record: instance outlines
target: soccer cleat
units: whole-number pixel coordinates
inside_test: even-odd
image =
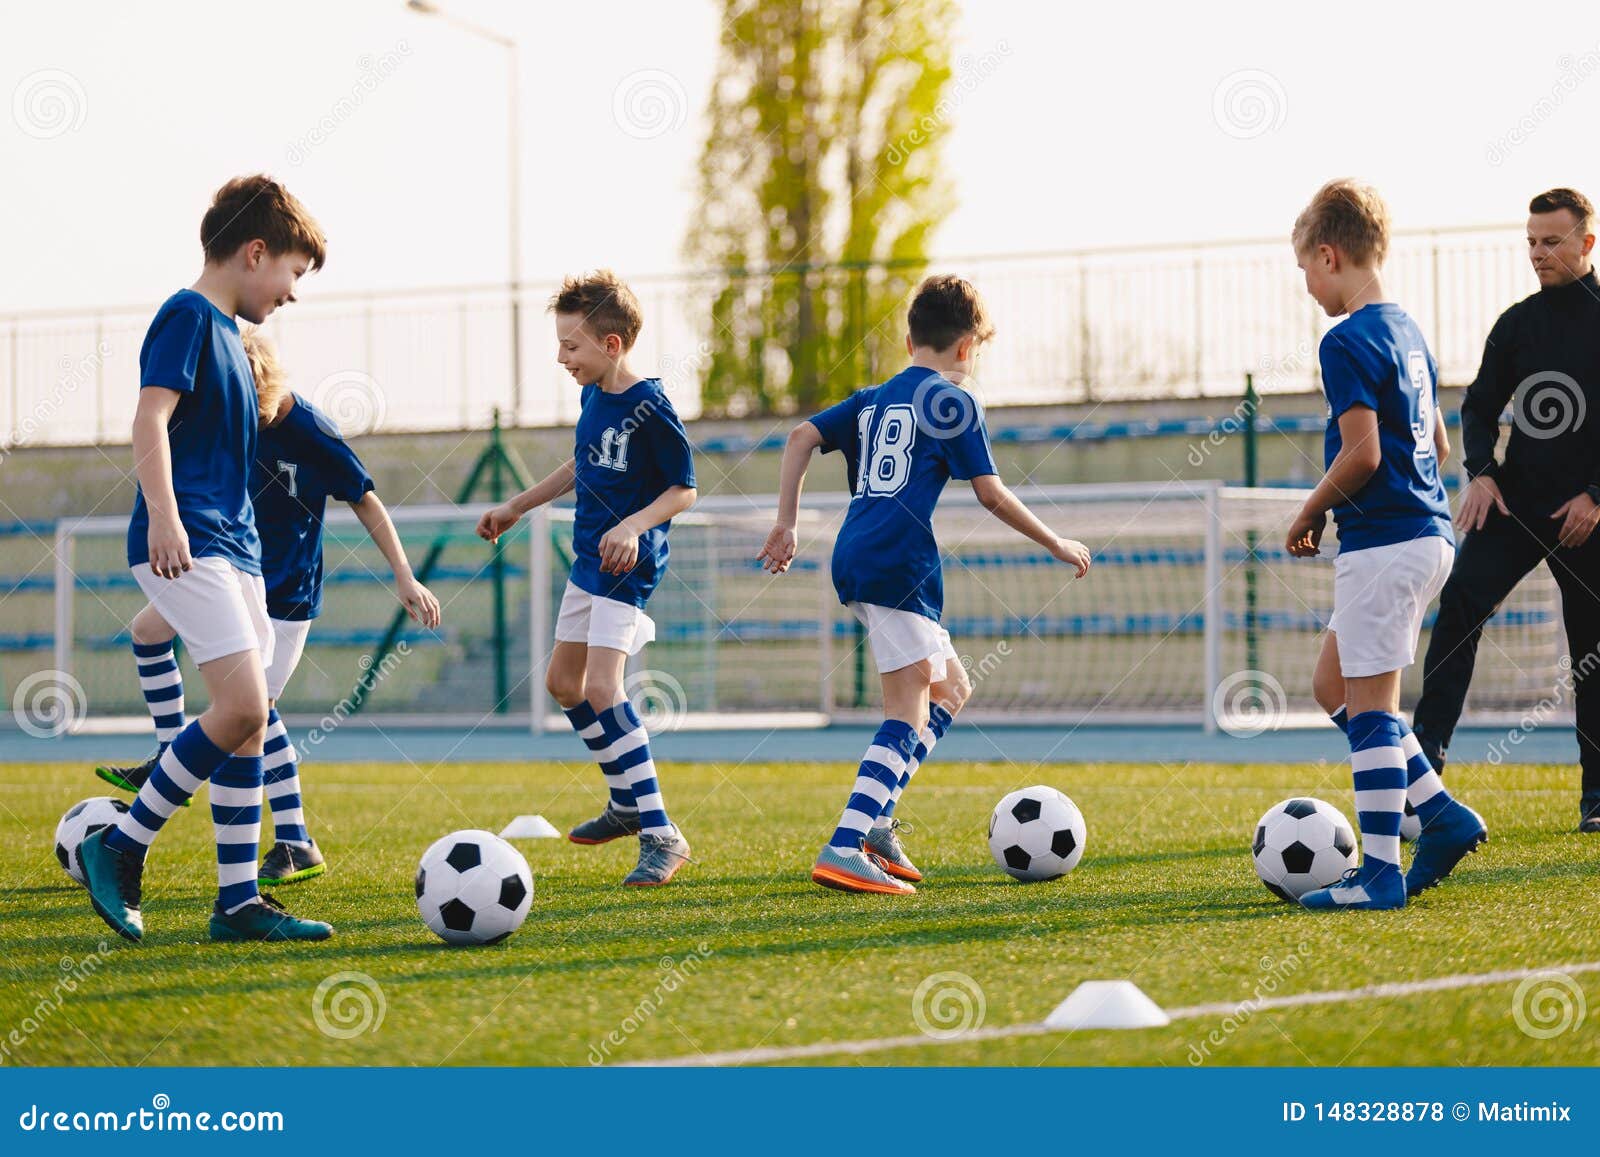
[[[1600,793],[1590,793],[1583,796],[1580,803],[1580,822],[1577,830],[1581,833],[1592,834],[1600,833]]]
[[[901,895],[915,894],[916,889],[913,885],[891,876],[861,848],[845,849],[827,845],[820,853],[811,873],[812,881],[824,887],[850,892]]]
[[[325,861],[313,840],[307,848],[278,841],[262,860],[258,875],[258,883],[265,885],[283,885],[298,882],[322,875],[326,870]]]
[[[605,808],[599,816],[576,825],[568,834],[569,841],[581,845],[599,845],[622,837],[635,835],[640,832],[641,825],[638,813],[622,813],[608,802]]]
[[[1424,825],[1417,842],[1412,864],[1405,878],[1406,895],[1413,896],[1441,882],[1465,855],[1474,851],[1488,838],[1485,824],[1477,812],[1455,800],[1451,800],[1440,813]]]
[[[105,838],[110,828],[96,832],[84,839],[79,846],[79,859],[93,908],[111,928],[126,939],[137,942],[142,939],[144,928],[140,906],[143,860],[127,853],[119,852],[106,845]]]
[[[104,781],[121,790],[136,794],[140,791],[159,762],[160,756],[159,751],[137,766],[119,767],[107,765],[96,766],[95,774]],[[192,799],[185,799],[182,806],[188,807],[192,806]]]
[[[1384,910],[1404,908],[1406,900],[1406,889],[1398,866],[1368,859],[1360,867],[1349,869],[1338,884],[1309,892],[1300,897],[1302,907],[1315,910],[1357,909]]]
[[[330,939],[334,929],[327,923],[293,917],[269,894],[264,893],[232,914],[225,914],[214,906],[209,923],[210,939],[215,942],[268,941],[320,941]]]
[[[655,886],[667,883],[690,857],[690,845],[674,825],[669,836],[660,836],[641,833],[639,857],[636,868],[625,877],[623,884],[631,886]]]
[[[899,879],[914,883],[923,881],[923,875],[907,855],[898,836],[898,831],[903,829],[908,832],[912,829],[897,819],[892,819],[887,827],[872,826],[864,840],[863,850],[886,873]]]

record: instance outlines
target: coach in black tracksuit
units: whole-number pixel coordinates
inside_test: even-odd
[[[1528,230],[1530,257],[1542,289],[1503,312],[1489,335],[1480,370],[1462,402],[1463,466],[1472,480],[1464,492],[1456,522],[1466,533],[1444,590],[1424,665],[1424,689],[1414,714],[1414,731],[1431,762],[1440,769],[1469,688],[1482,627],[1522,578],[1543,561],[1559,585],[1572,670],[1582,779],[1580,830],[1600,833],[1600,534],[1593,533],[1600,516],[1600,287],[1592,262],[1594,211],[1587,199],[1572,189],[1554,189],[1532,200]],[[1508,405],[1512,407],[1512,429],[1502,463],[1494,459],[1500,420]]]

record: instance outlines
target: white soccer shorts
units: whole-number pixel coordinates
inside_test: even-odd
[[[1334,611],[1330,629],[1336,635],[1342,674],[1349,678],[1371,676],[1408,668],[1415,660],[1416,650],[1427,607],[1435,599],[1450,574],[1456,550],[1445,538],[1429,536],[1391,545],[1341,553],[1334,558]]]
[[[266,610],[263,578],[243,572],[224,559],[213,557],[193,558],[191,569],[172,579],[156,576],[148,562],[130,568],[142,592],[160,615],[174,628],[197,665],[244,651],[259,651],[264,668],[272,663],[274,638]]]
[[[931,660],[933,681],[938,682],[946,677],[948,662],[960,662],[947,631],[935,621],[915,612],[859,602],[846,604],[866,628],[868,642],[880,674],[895,671],[924,660]]]
[[[289,680],[292,676],[302,656],[311,624],[310,620],[282,620],[274,618],[270,620],[274,641],[271,659],[265,668],[268,699],[275,701],[280,698]]]
[[[640,608],[622,601],[596,596],[579,588],[569,580],[562,597],[555,632],[556,642],[580,642],[592,647],[603,647],[619,650],[629,655],[635,655],[656,638],[655,622]]]

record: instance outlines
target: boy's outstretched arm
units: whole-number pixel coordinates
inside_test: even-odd
[[[974,477],[970,482],[981,505],[1001,521],[1049,551],[1058,560],[1075,568],[1077,577],[1082,577],[1090,567],[1091,557],[1088,548],[1079,541],[1059,537],[1051,530],[993,473]]]
[[[780,467],[779,515],[757,557],[767,571],[774,574],[781,574],[788,570],[797,550],[796,530],[800,495],[812,455],[823,443],[822,435],[816,426],[809,421],[798,424],[788,437]]]
[[[358,502],[349,504],[392,570],[395,580],[397,597],[413,619],[426,628],[432,629],[440,625],[441,611],[438,599],[416,579],[388,511],[375,491],[368,490]]]
[[[623,519],[603,535],[599,543],[600,569],[602,573],[624,574],[637,563],[639,536],[691,508],[697,499],[697,489],[691,486],[675,485],[669,487],[650,504]]]
[[[484,513],[476,528],[478,536],[492,543],[513,526],[522,515],[570,492],[575,487],[576,469],[575,459],[569,459],[532,487]]]

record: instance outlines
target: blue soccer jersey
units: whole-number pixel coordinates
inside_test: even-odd
[[[845,455],[853,496],[832,553],[832,577],[841,603],[859,602],[915,612],[938,622],[944,605],[940,553],[932,527],[932,515],[946,482],[997,473],[981,408],[972,396],[934,371],[912,366],[880,385],[863,389],[810,419],[821,435],[823,453],[839,450]]]
[[[235,320],[218,310],[201,294],[187,289],[174,294],[162,306],[148,329],[140,354],[141,387],[161,387],[181,393],[168,425],[173,487],[179,519],[187,535],[192,558],[219,557],[248,574],[261,575],[260,547],[248,484],[257,441],[257,402],[254,380]],[[136,492],[126,545],[129,566],[149,563],[149,514],[142,491]]]
[[[637,564],[625,574],[603,574],[600,570],[599,543],[604,534],[628,516],[648,506],[672,486],[696,486],[690,443],[683,425],[657,379],[643,379],[620,393],[610,394],[593,385],[583,387],[575,440],[576,491],[571,582],[590,594],[644,607],[667,569],[669,521],[640,535]]]
[[[261,540],[262,566],[268,614],[276,620],[310,620],[321,613],[323,573],[323,524],[327,499],[356,503],[375,486],[371,477],[329,418],[296,394],[293,406],[278,425],[261,428],[251,478],[251,488]]]
[[[1437,407],[1436,366],[1418,325],[1398,304],[1382,303],[1362,307],[1326,334],[1319,349],[1324,389],[1330,407],[1325,439],[1325,461],[1330,466],[1343,444],[1337,419],[1352,406],[1363,405],[1377,414],[1381,457],[1379,468],[1361,490],[1333,508],[1341,552],[1373,548],[1435,535],[1454,542],[1447,497],[1442,483],[1434,440]]]

